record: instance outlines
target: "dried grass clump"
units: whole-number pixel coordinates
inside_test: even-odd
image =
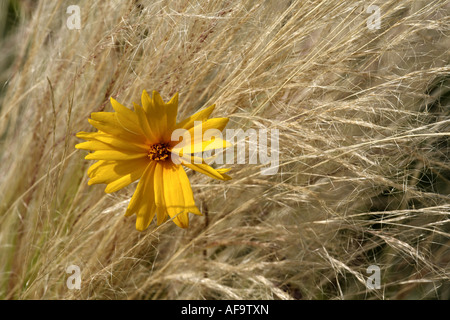
[[[9,9],[0,11],[17,14],[0,27],[1,40],[0,143],[0,297],[8,299],[370,299],[450,299],[449,146],[450,67],[449,63],[450,1],[374,1],[381,9],[381,29],[370,30],[367,25],[366,1],[96,1],[77,1],[81,10],[81,30],[69,30],[66,25],[68,1],[8,1]],[[142,233],[135,231],[134,219],[122,217],[136,184],[114,194],[105,194],[102,186],[87,186],[86,171],[91,162],[84,160],[84,152],[74,150],[76,131],[89,130],[87,119],[92,111],[110,110],[109,96],[127,104],[139,100],[141,89],[158,90],[165,99],[180,91],[180,117],[213,103],[218,106],[213,116],[230,116],[229,128],[280,130],[279,169],[277,175],[261,175],[262,165],[232,164],[231,182],[217,182],[190,171],[195,197],[204,217],[192,216],[190,229],[180,230],[171,221]],[[66,267],[77,264],[82,270],[81,290],[68,290]],[[381,268],[381,289],[370,290],[366,286],[370,264]]]

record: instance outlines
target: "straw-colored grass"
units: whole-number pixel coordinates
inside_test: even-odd
[[[381,29],[368,29],[366,7],[373,1],[232,1],[150,1],[75,1],[81,8],[81,30],[68,30],[66,9],[73,1],[5,1],[1,2],[0,103],[0,297],[4,299],[444,299],[450,299],[449,147],[450,115],[450,0],[415,1],[397,0],[377,1],[381,14]],[[135,217],[122,217],[137,183],[113,194],[105,194],[103,185],[87,186],[86,169],[94,162],[83,159],[87,152],[74,149],[76,132],[92,130],[87,121],[91,112],[112,110],[108,100],[111,96],[130,107],[139,100],[142,90],[158,90],[164,99],[180,93],[180,118],[214,103],[218,104],[212,116],[229,116],[228,128],[280,130],[279,170],[276,175],[261,175],[262,164],[231,164],[233,181],[222,182],[188,171],[195,198],[204,216],[191,216],[189,229],[180,229],[170,221],[158,227],[155,222],[144,232],[135,231]],[[70,290],[66,285],[68,265],[78,265],[81,270],[81,289]],[[377,264],[381,271],[381,288],[370,290],[366,285],[368,266]]]

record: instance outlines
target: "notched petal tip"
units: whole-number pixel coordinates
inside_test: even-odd
[[[115,191],[111,191],[108,185],[107,185],[104,191],[105,193],[109,194],[114,192]]]
[[[226,174],[222,174],[223,178],[223,181],[227,181],[232,180],[232,177]]]
[[[150,96],[146,90],[144,88],[143,92],[142,90],[141,101],[146,100],[146,99],[151,100]]]
[[[196,207],[194,208],[190,208],[189,211],[190,212],[196,215],[203,216],[203,215],[200,210]]]
[[[228,172],[232,169],[230,168],[219,168],[221,169],[216,169],[217,172],[222,176],[222,180],[225,181],[232,180],[232,177],[226,174]]]
[[[79,132],[78,132],[74,135],[78,138],[84,139],[83,138],[87,133],[88,132],[81,131]]]
[[[146,231],[145,230],[149,227],[144,224],[142,219],[137,218],[136,221],[136,230],[140,232]]]
[[[146,90],[143,90],[141,97],[141,101],[142,107],[146,112],[150,112],[153,106],[153,102],[152,99],[149,95]],[[135,112],[139,105],[138,104],[134,104]]]
[[[143,228],[143,227],[136,225],[136,230],[140,232],[142,232],[146,230],[146,229]]]
[[[140,232],[142,232],[146,230],[149,226],[151,222],[151,220],[147,217],[145,217],[141,215],[137,215],[136,220],[136,230]]]
[[[165,102],[164,101],[160,95],[156,90],[153,90],[152,95],[152,99],[155,105],[155,106],[160,107],[164,106]]]
[[[108,194],[113,193],[121,189],[122,188],[120,188],[115,185],[111,183],[107,185],[104,191],[104,192]]]
[[[172,220],[177,226],[183,229],[187,229],[189,226],[189,222],[188,218],[184,219],[181,219],[177,217],[174,217]]]
[[[177,91],[169,101],[167,104],[174,104],[178,105],[178,103],[179,95]]]

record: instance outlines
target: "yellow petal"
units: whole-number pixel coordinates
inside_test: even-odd
[[[220,173],[225,179],[223,180],[230,180],[233,178],[225,173],[228,172],[232,169],[230,168],[219,168],[221,169],[216,169],[216,171]]]
[[[157,91],[153,91],[152,96],[152,105],[153,109],[151,109],[147,115],[149,122],[154,127],[158,130],[158,137],[161,142],[167,142],[166,136],[167,132],[167,115],[164,102],[161,97]]]
[[[149,95],[148,94],[146,90],[143,90],[143,92],[141,96],[141,101],[144,111],[148,114],[151,112],[149,111],[153,109],[153,102]]]
[[[102,134],[98,132],[86,132],[82,131],[77,133],[76,132],[76,137],[79,138],[86,140],[92,140],[96,139],[97,135]]]
[[[101,135],[97,135],[96,140],[103,142],[116,148],[119,149],[129,150],[139,152],[148,152],[149,146],[149,144],[143,144],[138,142],[130,141],[123,140],[117,137],[112,136],[107,134],[99,134]]]
[[[227,124],[229,120],[229,118],[213,118],[205,121],[200,124],[189,129],[188,132],[190,133],[191,137],[194,137],[195,130],[201,126],[201,129],[202,133],[210,129],[216,129],[220,131],[224,129]]]
[[[149,165],[149,160],[144,158],[145,159],[139,159],[127,161],[99,161],[88,169],[88,176],[91,178],[88,183],[89,185],[103,183],[108,184],[107,188],[108,192],[113,192],[128,185],[141,177],[145,169]]]
[[[98,121],[93,119],[88,119],[89,123],[100,131],[107,133],[116,137],[120,137],[121,139],[133,142],[137,142],[143,144],[147,142],[144,135],[137,135],[132,133],[124,128],[117,120],[116,116],[108,118],[109,122]]]
[[[158,92],[154,90],[152,93],[152,98],[153,106],[154,108],[163,109],[165,108],[165,104],[163,100]]]
[[[136,168],[128,174],[108,184],[106,188],[105,189],[105,193],[112,193],[117,191],[125,187],[142,177],[144,170],[142,167],[137,167],[139,168]]]
[[[91,118],[96,121],[112,124],[116,125],[116,114],[112,112],[92,112],[91,114]]]
[[[197,121],[206,121],[213,111],[215,107],[215,103],[209,107],[196,113],[193,115],[185,119],[176,125],[176,128],[182,128],[188,130],[194,126],[194,122]]]
[[[160,139],[155,128],[151,128],[150,124],[149,124],[147,115],[143,108],[139,105],[138,104],[134,104],[134,106],[136,113],[138,117],[138,120],[144,134],[147,138],[149,140],[150,144],[154,144],[155,143],[160,142]]]
[[[178,154],[181,152],[186,153],[195,153],[212,150],[225,149],[232,146],[231,142],[218,138],[212,139],[209,141],[201,141],[197,142],[191,141],[191,143],[189,146],[189,140],[183,138],[182,142],[176,145],[176,147],[172,148],[171,152]]]
[[[154,183],[155,199],[157,219],[157,224],[159,225],[168,219],[168,211],[166,205],[164,190],[164,173],[163,175],[164,169],[164,163],[158,162],[156,165],[154,177]]]
[[[214,150],[221,149],[225,149],[234,145],[228,141],[224,140],[220,138],[214,138],[216,139],[212,139],[212,141],[204,141],[201,143],[202,147],[202,151]],[[195,151],[195,144],[194,146],[193,145]]]
[[[175,93],[175,94],[171,99],[165,106],[166,113],[167,115],[167,129],[170,133],[175,128],[177,115],[178,109],[178,93]]]
[[[144,172],[131,199],[126,211],[125,216],[130,216],[138,212],[142,199],[147,197],[153,201],[154,199],[153,192],[151,195],[145,192],[146,187],[148,190],[148,184],[153,184],[153,179],[155,168],[155,162],[150,162],[150,164],[146,167]]]
[[[214,119],[209,119],[191,128],[184,133],[183,138],[183,143],[190,140],[192,144],[196,144],[201,143],[205,141],[209,141],[209,139],[204,139],[204,135],[206,131],[210,130],[214,133],[214,132],[221,132],[225,127],[229,120],[228,118],[212,118]],[[215,137],[215,134],[213,134],[210,138]]]
[[[144,90],[141,97],[142,103],[150,129],[157,142],[168,142],[162,140],[167,130],[167,118],[166,113],[164,109],[164,104],[161,98],[157,99],[157,97],[150,98],[147,92]],[[155,103],[155,99],[156,101],[156,106]]]
[[[179,166],[168,163],[164,163],[163,168],[163,179],[164,195],[165,205],[168,213],[171,218],[176,225],[182,228],[187,228],[189,224],[188,210],[184,196],[183,188],[186,187],[185,181],[181,182],[180,175],[181,171],[178,169],[181,169],[184,174],[184,169]],[[189,180],[188,183],[188,187],[190,188]]]
[[[188,161],[192,162],[188,164],[186,157],[181,158],[186,161],[181,162],[183,165],[193,170],[206,175],[215,179],[224,180],[229,180],[232,178],[229,176],[219,172],[205,163],[198,164],[194,163],[197,161],[192,161],[190,158]]]
[[[168,216],[168,214],[166,208],[162,207],[156,207],[157,220],[157,224],[158,226],[165,222],[167,220]]]
[[[100,167],[105,164],[106,161],[100,160],[99,160],[89,167],[88,172],[87,170],[88,177],[92,177],[98,169]]]
[[[156,165],[154,175],[154,180],[155,202],[157,207],[165,207],[164,197],[163,176],[163,166],[160,162],[156,162]]]
[[[99,150],[89,154],[85,157],[85,159],[90,160],[130,160],[142,158],[147,158],[149,153],[145,152],[139,153],[129,151],[121,150]]]
[[[142,135],[144,134],[139,124],[138,118],[136,114],[131,110],[121,104],[111,97],[110,99],[112,107],[116,112],[116,116],[119,123],[126,129],[131,132],[135,134]]]
[[[153,218],[156,210],[156,206],[154,200],[154,184],[153,180],[154,169],[153,171],[154,165],[142,179],[144,180],[144,186],[142,189],[143,195],[140,202],[136,215],[137,215],[136,220],[136,229],[139,231],[143,231],[147,229]]]
[[[121,148],[128,149],[132,148],[135,151],[136,147],[144,150],[148,150],[148,144],[143,144],[138,141],[134,141],[124,140],[119,137],[115,136],[102,132],[78,132],[76,135],[77,137],[85,140],[92,141],[96,140]],[[128,146],[131,144],[133,146]]]
[[[144,198],[144,202],[141,206],[139,213],[137,213],[136,222],[136,229],[141,232],[148,228],[155,214],[155,210],[153,209],[148,209],[149,205],[148,200]]]
[[[153,91],[151,99],[144,89],[141,98],[144,112],[146,113],[149,126],[157,141],[158,142],[169,142],[171,133],[175,127],[178,107],[178,93],[175,94],[170,101],[166,104],[157,91]]]
[[[146,153],[149,148],[143,145],[138,145],[119,139],[115,138],[111,136],[97,136],[97,140],[93,140],[77,144],[74,148],[94,151],[101,150],[123,150],[138,153]]]
[[[102,142],[95,140],[91,140],[93,141],[89,141],[81,143],[75,145],[75,148],[79,149],[88,150],[93,150],[91,151],[98,150],[115,150],[112,147]]]
[[[136,138],[136,136],[139,136],[139,133],[133,133],[125,127],[118,121],[117,112],[92,112],[91,115],[92,120],[102,124],[106,130],[98,129],[105,132],[110,133],[115,135],[127,133],[131,137]],[[116,134],[109,132],[113,129]],[[134,129],[137,130],[139,129]]]
[[[202,215],[201,213],[195,204],[194,198],[190,182],[186,173],[184,169],[181,165],[178,166],[178,175],[181,187],[182,187],[184,199],[185,201],[186,210],[193,213],[198,215]]]

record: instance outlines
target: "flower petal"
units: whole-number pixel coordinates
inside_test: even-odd
[[[100,160],[99,160],[89,167],[87,173],[88,177],[93,177],[98,169],[106,163],[106,161]]]
[[[143,90],[141,97],[141,101],[142,105],[143,108],[146,113],[147,114],[151,113],[151,110],[153,110],[153,102],[151,98],[148,94],[146,90]]]
[[[167,116],[167,128],[168,132],[172,132],[175,127],[178,109],[178,93],[174,93],[176,94],[172,97],[170,101],[166,103],[165,108],[165,109]],[[167,138],[170,139],[170,137]]]
[[[231,177],[220,172],[211,167],[205,163],[198,163],[200,164],[194,163],[197,161],[192,161],[192,158],[189,159],[185,156],[180,159],[185,160],[181,163],[185,166],[193,170],[206,175],[215,179],[222,180],[229,180],[232,178]]]
[[[168,216],[168,214],[166,208],[162,207],[156,207],[157,223],[158,226],[165,222],[167,220]]]
[[[148,94],[144,89],[141,98],[142,104],[145,111],[147,120],[152,133],[155,138],[157,142],[167,142],[162,140],[167,130],[167,117],[164,106],[164,103],[158,93],[155,94],[156,91],[153,92],[153,96],[151,99]],[[155,96],[158,95],[159,99]]]
[[[153,188],[153,178],[155,170],[156,162],[150,162],[150,164],[146,167],[144,172],[131,199],[126,211],[125,216],[130,216],[134,214],[139,212],[140,205],[144,200],[142,199],[146,198],[150,201],[154,201],[153,191],[151,194],[144,192],[150,188]],[[151,212],[148,213],[151,214]]]
[[[160,141],[160,139],[155,128],[151,128],[146,113],[143,108],[139,105],[138,104],[134,104],[134,108],[137,114],[139,123],[144,133],[144,134],[150,142],[151,145]]]
[[[99,161],[88,169],[88,176],[91,178],[88,183],[89,185],[103,183],[108,184],[105,192],[114,192],[126,186],[140,178],[142,176],[145,169],[149,163],[148,159],[139,159],[127,161]]]
[[[156,207],[154,200],[154,182],[153,184],[154,164],[149,167],[151,167],[147,174],[142,178],[144,181],[144,186],[142,189],[143,196],[141,198],[137,213],[136,222],[136,229],[139,231],[143,231],[147,229],[152,220],[155,215]]]
[[[186,210],[193,213],[197,215],[202,215],[198,208],[195,204],[194,198],[190,182],[186,173],[184,169],[180,164],[178,167],[177,165],[178,171],[178,175],[181,187],[182,187],[184,199],[185,201]]]
[[[101,150],[121,150],[138,153],[144,153],[148,151],[148,147],[136,145],[113,137],[98,137],[99,140],[93,140],[77,144],[74,148],[94,151]]]
[[[155,199],[157,219],[158,226],[162,223],[170,216],[175,224],[182,228],[188,227],[189,223],[188,213],[191,212],[195,214],[202,215],[195,204],[191,187],[184,169],[180,166],[175,165],[169,162],[161,162],[156,164],[155,174],[154,178],[155,184]]]
[[[232,169],[230,168],[220,168],[215,170],[220,173],[225,179],[223,180],[230,180],[233,178],[225,173],[228,172]]]
[[[162,165],[163,169],[163,182],[164,194],[165,206],[169,215],[173,221],[176,225],[182,228],[187,228],[189,224],[188,210],[184,196],[183,188],[186,187],[185,181],[181,182],[180,178],[180,174],[179,167],[184,173],[184,169],[179,166],[169,163],[165,163]],[[189,180],[188,183],[188,187],[190,188]]]
[[[106,188],[105,189],[105,193],[112,193],[117,191],[125,187],[142,177],[145,167],[144,168],[140,167],[138,167],[126,175],[108,184]]]
[[[185,119],[176,125],[176,128],[182,128],[188,130],[194,126],[194,122],[197,121],[206,121],[213,111],[215,107],[215,103],[209,107],[196,113],[193,115]]]
[[[155,195],[155,202],[157,207],[164,207],[165,205],[164,198],[163,177],[163,166],[160,162],[156,162],[156,166],[154,175]]]
[[[75,135],[79,138],[90,141],[100,141],[107,144],[123,149],[138,150],[148,150],[148,144],[144,144],[134,141],[130,141],[124,140],[119,137],[113,136],[109,134],[101,132],[79,132]],[[81,149],[84,149],[83,146],[88,146],[88,144],[84,145],[79,144],[74,147]],[[89,150],[93,150],[95,149],[86,148]]]
[[[154,176],[154,190],[155,194],[154,195],[156,207],[157,219],[157,224],[159,225],[164,222],[167,218],[168,214],[165,205],[164,195],[163,176],[163,167],[161,163],[156,163],[155,171]]]
[[[131,110],[121,104],[111,97],[110,101],[113,108],[116,112],[116,116],[118,121],[124,128],[132,133],[139,135],[143,135],[144,133],[142,129],[139,125],[139,121],[137,115]]]
[[[199,130],[201,125],[201,129],[202,133],[210,129],[216,129],[220,131],[224,129],[227,124],[229,120],[229,118],[213,118],[205,121],[200,124],[189,129],[188,131],[193,138],[194,134],[194,133],[196,129]]]
[[[185,139],[180,143],[175,146],[177,147],[172,148],[171,151],[176,154],[180,154],[180,152],[185,153],[192,153],[190,154],[206,151],[212,150],[225,149],[233,145],[229,142],[220,138],[216,138],[209,141],[201,141],[197,142],[192,140],[189,146],[189,140]]]
[[[134,152],[125,150],[97,150],[92,153],[88,154],[85,158],[85,159],[90,160],[130,160],[142,158],[147,158],[149,153],[145,152],[138,153]]]
[[[89,123],[100,131],[107,133],[116,137],[119,137],[124,140],[145,144],[147,142],[145,136],[141,135],[137,135],[132,133],[124,128],[118,121],[116,117],[113,112],[113,116],[109,117],[107,121],[99,121],[92,119],[88,119]],[[100,117],[95,117],[98,119]]]

